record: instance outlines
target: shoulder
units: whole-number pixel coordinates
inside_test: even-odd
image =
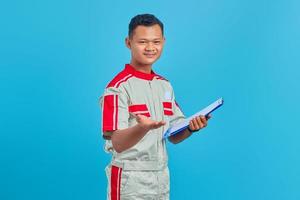
[[[160,80],[168,82],[170,81],[168,80],[164,77],[160,75],[156,74],[155,77],[157,80]]]
[[[106,87],[107,88],[112,88],[110,87],[119,88],[121,84],[127,81],[129,80],[127,79],[130,79],[133,75],[129,73],[124,70],[122,71],[115,76],[108,84]]]
[[[156,74],[155,77],[156,80],[160,82],[160,84],[164,85],[165,87],[173,89],[172,88],[172,86],[170,81],[164,77],[160,75]]]

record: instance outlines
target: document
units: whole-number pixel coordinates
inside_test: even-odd
[[[205,108],[198,112],[186,119],[182,122],[175,124],[168,129],[164,134],[163,139],[167,138],[168,137],[176,134],[187,128],[189,125],[190,120],[195,117],[198,116],[202,115],[203,116],[207,116],[211,113],[218,108],[223,105],[223,98],[220,98]]]

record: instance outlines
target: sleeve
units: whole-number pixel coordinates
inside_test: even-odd
[[[100,99],[100,103],[102,112],[102,128],[103,136],[106,137],[110,137],[112,132],[116,130],[128,128],[129,113],[128,110],[128,97],[125,91],[123,91],[119,88],[110,87],[105,89],[104,94]]]
[[[176,103],[175,96],[172,88],[172,108],[173,114],[171,118],[170,117],[170,122],[169,122],[171,126],[184,120],[185,118],[185,116],[182,111],[180,107],[177,102]]]

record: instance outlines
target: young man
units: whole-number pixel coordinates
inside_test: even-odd
[[[130,64],[125,64],[125,69],[118,74],[108,85],[101,100],[102,112],[102,122],[103,136],[106,140],[105,149],[112,154],[112,161],[106,168],[106,172],[108,179],[108,188],[107,199],[116,200],[137,200],[160,199],[164,200],[169,199],[169,172],[167,164],[167,159],[166,142],[163,138],[163,133],[167,130],[169,126],[184,119],[183,114],[175,101],[175,97],[171,84],[165,79],[152,70],[153,63],[158,60],[162,52],[165,41],[163,30],[163,23],[153,15],[149,14],[143,14],[133,17],[129,25],[129,34],[125,41],[126,45],[131,50],[131,59]],[[178,143],[189,137],[192,133],[201,129],[207,125],[207,120],[204,116],[199,116],[190,121],[189,128],[174,136],[169,137],[169,141],[173,143]]]

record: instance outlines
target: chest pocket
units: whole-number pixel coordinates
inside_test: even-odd
[[[173,113],[172,102],[163,102],[163,105],[164,115],[171,116],[175,113]]]
[[[128,109],[129,113],[142,115],[149,117],[150,117],[150,113],[148,108],[146,104],[135,104],[128,106]]]

